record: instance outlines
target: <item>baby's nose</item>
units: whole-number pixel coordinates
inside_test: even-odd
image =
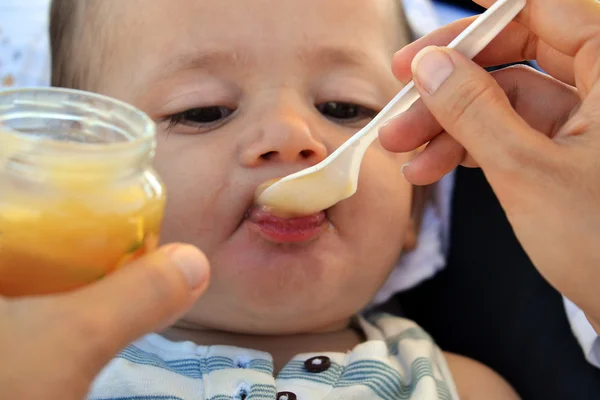
[[[323,160],[327,155],[327,148],[316,135],[312,132],[308,123],[298,116],[290,115],[281,115],[276,118],[264,123],[255,137],[256,138],[244,152],[242,158],[243,164],[250,167],[255,167],[267,164],[277,163],[313,165]]]

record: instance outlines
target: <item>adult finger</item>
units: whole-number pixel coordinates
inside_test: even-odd
[[[431,140],[444,130],[427,108],[422,100],[417,100],[412,106],[398,117],[393,118],[380,129],[379,136],[380,142],[384,148],[389,151],[401,153],[410,152],[425,144]]]
[[[558,51],[568,56],[574,57],[576,70],[578,58],[583,58],[587,63],[581,66],[581,75],[577,76],[578,87],[582,86],[588,89],[597,81],[600,76],[597,41],[600,36],[600,3],[596,0],[528,0],[526,6],[517,18],[518,22],[530,29],[539,39]],[[491,6],[496,0],[476,0],[476,2],[485,7]]]
[[[66,351],[66,356],[77,357],[86,361],[91,372],[101,367],[113,357],[119,350],[138,338],[148,333],[162,328],[185,313],[206,288],[209,280],[209,266],[205,256],[195,247],[184,245],[170,245],[133,263],[109,276],[104,280],[75,292],[59,297],[54,306],[67,316],[63,324],[67,331],[65,337],[69,342],[64,345],[71,348]]]
[[[513,109],[504,91],[487,72],[454,50],[429,47],[418,54],[414,61],[413,69],[415,76],[415,82],[424,102],[437,120],[454,139],[461,143],[477,163],[488,172],[500,168],[518,168],[522,160],[541,150],[551,142],[529,126]]]
[[[597,35],[600,30],[600,3],[596,0],[528,0],[526,5],[522,12],[516,17],[516,21],[530,29],[536,35],[551,46],[564,54],[575,56],[585,42]],[[494,4],[497,0],[474,0],[480,5],[487,8]]]
[[[504,30],[485,48],[472,60],[484,67],[503,65],[524,61],[537,60],[538,64],[548,73],[554,77],[568,84],[575,85],[573,62],[573,57],[560,52],[539,38],[526,27],[517,23],[512,23]],[[411,62],[419,51],[428,46],[446,46],[473,22],[476,17],[472,17],[456,21],[435,31],[403,48],[395,54],[392,67],[395,75],[401,82],[408,83],[412,78]]]
[[[513,108],[533,129],[540,131],[551,137],[555,135],[569,117],[580,101],[577,91],[572,87],[526,66],[514,66],[493,72],[492,76],[506,94]],[[387,150],[395,152],[409,152],[427,143],[444,131],[421,99],[407,111],[391,121],[381,129],[380,136],[381,143]],[[411,171],[415,167],[411,164],[410,168],[406,168],[407,175],[415,179],[412,183],[421,182],[424,178],[418,173]],[[437,164],[457,159],[456,157],[439,155],[430,159]],[[427,171],[429,167],[426,161],[420,159],[419,163],[423,163],[423,171]],[[451,170],[457,165],[444,165],[443,171]],[[452,144],[452,149],[448,148],[449,153],[457,152],[456,146]],[[427,148],[420,157],[429,158]],[[474,166],[467,157],[467,166]],[[431,170],[437,170],[437,167],[431,166]]]
[[[450,172],[465,160],[466,153],[463,147],[451,136],[448,133],[444,132],[434,138],[421,153],[417,154],[414,159],[404,166],[402,172],[406,179],[414,185],[421,186],[429,185],[434,183]]]

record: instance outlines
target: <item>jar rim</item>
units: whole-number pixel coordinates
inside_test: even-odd
[[[0,159],[7,165],[22,172],[29,171],[33,174],[40,174],[40,167],[54,171],[71,175],[80,174],[107,174],[111,172],[110,166],[122,168],[124,173],[147,166],[154,157],[156,145],[156,125],[147,114],[130,104],[104,95],[80,90],[51,87],[28,87],[0,90]]]
[[[125,150],[131,147],[139,146],[141,142],[153,141],[155,139],[156,129],[154,121],[144,112],[129,103],[114,98],[109,96],[77,89],[73,89],[56,87],[21,87],[0,90],[0,99],[13,97],[18,101],[18,94],[25,94],[56,95],[75,96],[85,99],[95,101],[102,105],[114,107],[131,116],[128,120],[133,119],[133,123],[129,122],[137,133],[131,140],[121,141],[96,143],[84,142],[62,141],[54,140],[50,138],[34,138],[18,130],[7,128],[4,132],[25,141],[38,143],[50,144],[58,149],[62,148],[66,149],[75,147],[79,150],[88,151],[107,150],[107,147],[116,150]],[[39,105],[57,108],[61,105],[59,104],[44,103],[40,100]],[[5,112],[0,101],[0,128],[2,125],[2,116]],[[91,106],[86,110],[96,114],[101,111]],[[10,111],[6,114],[10,115]]]

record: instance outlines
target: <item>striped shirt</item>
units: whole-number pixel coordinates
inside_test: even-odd
[[[190,342],[175,343],[155,334],[144,337],[123,350],[103,371],[96,379],[89,394],[89,400],[281,400],[353,399],[360,400],[436,399],[449,400],[458,398],[455,386],[443,355],[430,336],[412,321],[385,314],[378,314],[358,319],[367,340],[346,353],[297,354],[275,377],[272,357],[264,352],[226,346],[199,346]],[[316,363],[316,369],[311,366]]]

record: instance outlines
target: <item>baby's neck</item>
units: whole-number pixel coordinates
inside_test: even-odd
[[[303,353],[338,352],[345,353],[351,350],[357,345],[364,341],[361,332],[348,323],[338,328],[321,333],[311,333],[292,335],[275,335],[271,336],[240,334],[199,328],[183,323],[168,329],[160,334],[172,341],[191,341],[199,345],[219,345],[232,346],[263,351],[272,355],[274,363],[274,368],[276,375],[295,355]]]

